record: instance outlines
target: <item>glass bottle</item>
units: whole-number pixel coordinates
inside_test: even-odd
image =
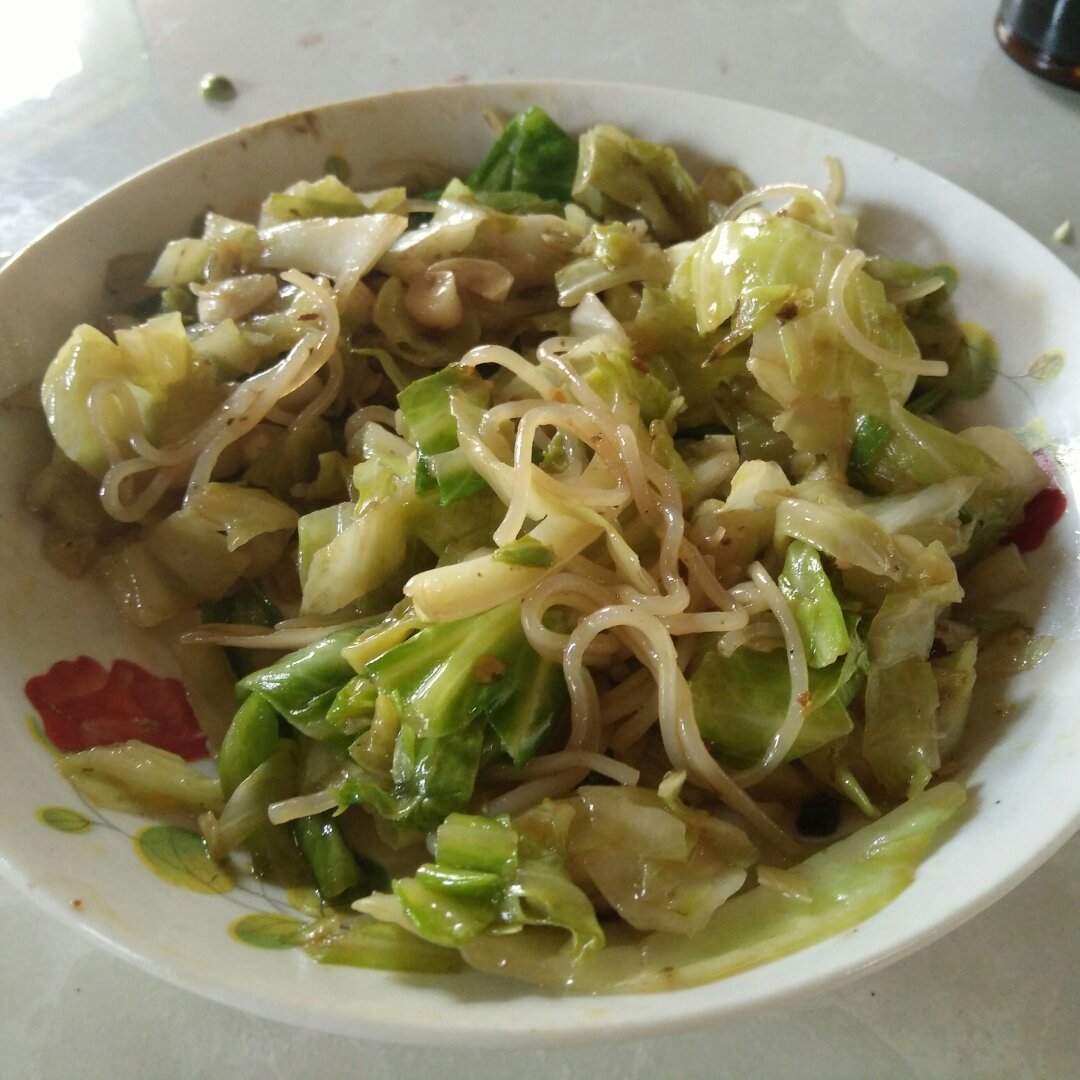
[[[1080,0],[1003,0],[996,16],[995,28],[998,41],[1010,57],[1033,74],[1074,89],[1080,89]]]

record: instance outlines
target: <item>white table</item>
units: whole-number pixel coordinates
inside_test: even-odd
[[[0,50],[0,248],[13,252],[47,225],[113,183],[165,155],[247,122],[318,103],[394,88],[474,79],[566,78],[661,84],[751,101],[829,124],[886,146],[952,179],[1009,215],[1080,270],[1080,247],[1052,241],[1053,230],[1068,217],[1080,226],[1080,95],[1037,81],[1003,57],[992,36],[993,0],[756,0],[625,0],[425,3],[420,0],[103,0],[7,0]],[[410,1049],[299,1030],[224,1008],[154,979],[44,915],[0,881],[0,1075],[22,1078],[304,1077],[421,1080],[709,1078],[1066,1078],[1080,1072],[1080,839],[1075,839],[1014,893],[936,946],[840,990],[688,1035],[606,1046],[512,1052]],[[230,75],[240,92],[229,106],[209,106],[198,93],[199,79],[210,70]]]

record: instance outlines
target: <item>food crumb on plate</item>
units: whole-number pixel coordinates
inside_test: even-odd
[[[227,77],[221,74],[207,73],[200,82],[200,91],[204,100],[217,104],[229,103],[237,97],[237,91],[235,84]]]

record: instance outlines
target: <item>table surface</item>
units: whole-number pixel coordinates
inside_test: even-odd
[[[371,2],[367,0],[33,0],[8,21],[0,45],[0,248],[11,253],[84,201],[155,160],[244,123],[332,100],[398,88],[469,80],[586,79],[667,85],[761,104],[836,127],[887,147],[955,181],[1008,215],[1080,271],[1080,247],[1052,239],[1063,220],[1080,220],[1080,95],[1032,78],[1007,59],[993,40],[993,0],[758,0],[636,0],[518,4],[485,0]],[[0,1074],[13,1077],[176,1077],[465,1078],[780,1078],[1062,1078],[1077,1075],[1080,1002],[1080,838],[1075,838],[1013,893],[938,944],[844,988],[683,1035],[609,1045],[513,1051],[430,1050],[384,1045],[297,1029],[222,1007],[153,978],[39,911],[0,880]],[[225,107],[206,104],[197,87],[208,70],[228,74],[240,93]]]

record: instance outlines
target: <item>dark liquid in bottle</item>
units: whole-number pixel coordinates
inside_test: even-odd
[[[1004,0],[998,12],[995,25],[998,41],[1011,58],[1036,75],[1075,89],[1080,89],[1080,0]]]

